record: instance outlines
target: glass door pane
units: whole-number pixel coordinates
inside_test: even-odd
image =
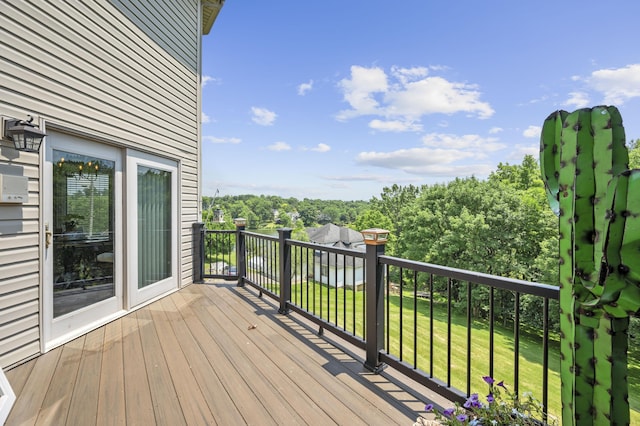
[[[115,202],[114,191],[115,161],[54,149],[52,157],[53,184],[52,229],[53,269],[53,317],[56,318],[115,296],[114,269],[113,251],[115,234],[114,207]]]
[[[170,277],[172,273],[172,212],[172,191],[171,172],[139,165],[137,174],[138,178],[138,198],[137,202],[138,214],[138,288],[140,289]]]

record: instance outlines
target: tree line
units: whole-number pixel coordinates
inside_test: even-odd
[[[458,178],[446,183],[429,185],[394,185],[384,188],[379,196],[367,201],[341,201],[282,198],[275,196],[244,196],[203,197],[204,219],[208,229],[233,228],[232,218],[247,217],[249,229],[288,227],[294,228],[294,238],[305,240],[304,227],[319,226],[329,222],[359,230],[370,228],[384,228],[392,232],[385,252],[396,257],[558,286],[558,219],[549,208],[537,158],[527,154],[521,164],[500,163],[487,179],[482,180],[474,177]],[[535,297],[522,296],[522,321],[539,326],[542,301]],[[506,323],[513,318],[513,293],[499,292],[496,302],[496,315]],[[472,290],[472,310],[481,317],[488,314],[488,289],[478,286]],[[629,144],[631,168],[640,168],[640,138]],[[216,224],[209,222],[216,208],[224,211],[225,222]],[[553,303],[551,327],[557,326],[557,304]],[[461,295],[460,309],[465,308],[466,300]],[[427,286],[425,281],[418,286]]]

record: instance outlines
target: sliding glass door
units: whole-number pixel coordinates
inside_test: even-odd
[[[58,342],[68,340],[108,320],[123,309],[122,214],[118,207],[122,205],[121,176],[121,150],[75,137],[52,132],[48,139],[46,154],[44,203],[45,235],[44,253],[45,263],[43,298],[43,310],[45,346],[55,346]]]
[[[137,152],[129,152],[127,157],[128,223],[130,227],[129,252],[129,290],[130,306],[136,306],[178,287],[178,240],[177,165],[173,162]]]

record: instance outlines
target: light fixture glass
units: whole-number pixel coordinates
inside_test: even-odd
[[[5,137],[13,141],[15,149],[18,150],[28,152],[39,152],[42,141],[46,134],[42,131],[35,124],[31,124],[34,118],[30,116],[28,120],[20,120],[14,119],[5,121]]]

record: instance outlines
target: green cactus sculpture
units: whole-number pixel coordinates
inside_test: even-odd
[[[542,174],[551,208],[559,217],[560,306],[562,406],[562,425],[582,425],[629,424],[627,373],[628,318],[640,309],[640,170],[628,170],[628,155],[620,113],[614,106],[599,106],[571,112],[556,111],[545,120],[542,131],[540,160]]]

